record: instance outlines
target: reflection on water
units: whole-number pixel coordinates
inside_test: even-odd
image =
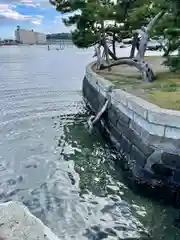
[[[135,194],[128,188],[122,176],[121,169],[115,165],[116,156],[102,138],[98,131],[90,136],[86,130],[85,125],[88,115],[83,103],[80,91],[81,80],[84,73],[81,69],[91,60],[91,54],[86,51],[75,52],[71,49],[61,55],[54,52],[49,54],[43,49],[37,49],[33,52],[25,48],[20,50],[13,48],[8,52],[4,50],[0,53],[1,80],[0,78],[0,102],[1,106],[0,125],[0,198],[1,202],[12,200],[21,201],[29,207],[31,211],[53,230],[62,239],[135,239],[172,240],[179,239],[180,234],[177,229],[173,227],[172,223],[177,214],[175,209],[161,205],[159,203]],[[63,65],[65,55],[67,61],[75,67],[70,71]],[[59,61],[61,68],[54,67],[53,60]],[[48,65],[48,68],[39,67]]]

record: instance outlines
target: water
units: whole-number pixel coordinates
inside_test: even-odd
[[[47,46],[29,47],[0,47],[0,180],[0,201],[18,200],[23,202],[38,217],[46,224],[62,239],[89,239],[93,240],[104,239],[135,239],[172,240],[179,239],[180,234],[178,229],[173,226],[173,221],[179,211],[171,207],[168,207],[132,192],[128,187],[124,179],[121,169],[115,164],[117,156],[112,152],[98,132],[90,136],[86,130],[85,124],[88,117],[81,97],[81,85],[86,64],[92,60],[92,54],[91,50],[82,51],[75,48],[68,48],[63,51],[47,50]]]

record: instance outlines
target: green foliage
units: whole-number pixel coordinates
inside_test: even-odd
[[[90,46],[96,43],[98,39],[98,33],[100,34],[101,29],[99,25],[100,25],[101,20],[106,21],[106,20],[111,21],[113,20],[115,24],[113,25],[106,25],[105,30],[106,36],[115,36],[115,38],[120,40],[124,37],[128,37],[132,36],[132,31],[139,28],[143,25],[147,25],[150,20],[162,9],[165,3],[165,0],[117,0],[117,2],[110,0],[65,0],[51,0],[56,7],[56,10],[62,13],[71,13],[72,16],[65,18],[64,22],[66,26],[74,26],[76,30],[72,32],[73,38],[74,43],[79,47],[86,46]],[[82,39],[84,34],[84,40]],[[80,42],[78,43],[78,38]]]
[[[179,53],[180,47],[180,37],[179,39],[180,33],[180,1],[178,0],[166,0],[166,6],[168,6],[166,13],[154,30],[154,34],[160,36],[162,40],[165,40],[164,49],[165,54],[164,55],[166,58],[164,64],[169,67],[171,71],[176,71],[180,69],[180,51]],[[177,51],[177,55],[175,56],[171,54],[175,51]]]
[[[179,54],[176,56],[168,56],[165,61],[164,64],[169,67],[172,72],[174,72],[179,71],[180,67],[180,56]]]
[[[72,39],[72,37],[70,33],[55,33],[53,34],[49,34],[45,37],[48,39]]]
[[[115,2],[110,0],[87,0],[89,1],[81,0],[68,1],[64,2],[63,0],[54,0],[52,4],[56,5],[56,10],[62,13],[72,13],[72,16],[64,18],[63,20],[66,26],[74,26],[75,30],[72,33],[72,37],[74,44],[80,47],[88,47],[96,44],[98,40],[101,33],[102,29],[101,30],[102,20],[105,24],[105,28],[104,30],[106,36],[114,36],[116,40],[120,40],[123,37],[129,37],[130,35],[128,20],[127,16],[130,8],[131,9],[133,4],[136,0],[124,0],[118,1],[115,5]],[[115,24],[113,25],[106,24],[106,21],[114,21]],[[124,23],[123,25],[118,24],[120,23]]]
[[[151,37],[161,38],[162,43],[166,58],[165,64],[169,66],[171,70],[180,69],[180,42],[179,38],[180,34],[180,0],[117,0],[117,2],[109,0],[58,0],[49,0],[61,14],[68,13],[72,14],[63,20],[66,26],[74,26],[75,30],[72,31],[72,39],[75,45],[81,48],[86,48],[94,45],[99,41],[99,37],[102,32],[102,23],[105,23],[104,31],[105,37],[110,36],[117,41],[121,41],[121,39],[132,36],[132,31],[148,24],[152,18],[162,10],[166,12],[155,27],[151,33]],[[172,58],[171,53],[176,50],[178,51],[178,56]],[[105,22],[114,20],[114,25],[106,25]]]
[[[77,30],[77,29],[72,32],[72,40],[74,44],[80,48],[87,48],[94,45],[94,43],[98,41],[98,36],[96,34],[92,34],[92,32],[87,29],[88,30],[84,31]]]

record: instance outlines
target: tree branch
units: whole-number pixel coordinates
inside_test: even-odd
[[[160,18],[165,14],[165,10],[163,10],[159,12],[149,23],[146,28],[146,32],[149,33]]]
[[[122,65],[126,64],[132,67],[133,67],[137,68],[140,72],[144,81],[147,82],[152,82],[154,78],[154,74],[151,67],[147,61],[143,60],[131,59],[128,57],[126,58],[122,58],[117,60],[108,65],[101,65],[100,69],[106,69],[110,67],[110,68],[114,66]]]
[[[149,38],[149,34],[152,29],[159,19],[165,14],[165,10],[163,10],[157,14],[150,22],[147,26],[148,27],[142,27],[141,30],[141,38],[139,46],[139,49],[137,53],[136,57],[138,60],[143,59],[146,51],[147,45]]]

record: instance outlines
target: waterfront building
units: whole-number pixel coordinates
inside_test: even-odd
[[[34,32],[33,30],[21,29],[18,25],[17,28],[15,31],[15,38],[17,42],[24,44],[42,44],[46,42],[46,35],[44,33]]]

